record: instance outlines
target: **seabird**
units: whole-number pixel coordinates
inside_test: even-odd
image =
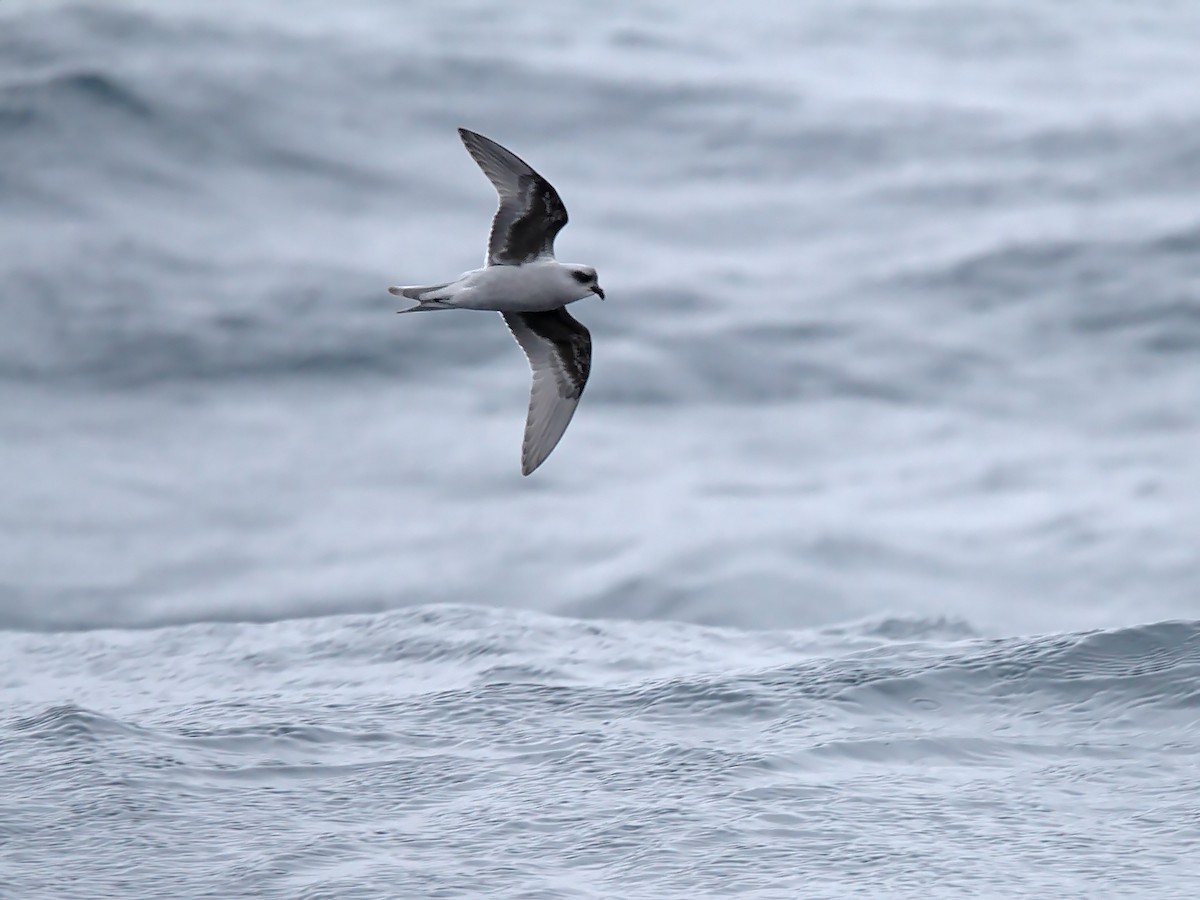
[[[552,242],[568,221],[567,211],[554,187],[515,154],[483,135],[459,127],[458,132],[466,148],[499,193],[499,206],[492,222],[484,268],[468,271],[452,281],[432,285],[390,287],[390,293],[419,302],[400,313],[447,309],[497,310],[527,357],[532,371],[532,386],[522,451],[522,474],[527,476],[541,465],[560,440],[572,418],[588,378],[591,361],[591,333],[567,312],[566,305],[594,294],[606,298],[593,267],[556,261]]]

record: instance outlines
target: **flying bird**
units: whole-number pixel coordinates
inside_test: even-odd
[[[400,313],[450,309],[492,310],[500,312],[508,328],[527,357],[532,371],[532,386],[522,449],[522,474],[528,476],[542,464],[560,440],[572,418],[588,379],[591,362],[591,333],[567,312],[566,305],[594,294],[606,298],[592,266],[560,263],[554,257],[554,240],[568,221],[567,211],[554,187],[519,157],[483,135],[459,127],[460,139],[499,194],[499,205],[492,224],[484,267],[467,272],[451,281],[431,285],[390,287],[390,293],[419,302]]]

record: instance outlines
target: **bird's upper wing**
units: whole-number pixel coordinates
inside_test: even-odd
[[[591,338],[587,329],[560,307],[552,311],[524,313],[502,313],[505,322],[528,358],[533,373],[530,400],[522,452],[522,474],[528,475],[541,465],[559,441],[571,420],[587,381],[591,363]]]
[[[569,219],[566,209],[554,188],[519,157],[488,138],[460,127],[459,134],[465,146],[498,192],[500,201],[490,232],[487,265],[518,265],[545,256],[553,257],[553,241]]]

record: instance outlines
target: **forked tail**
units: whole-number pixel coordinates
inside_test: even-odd
[[[453,282],[447,282],[439,284],[419,286],[396,286],[388,288],[391,294],[418,301],[419,305],[397,311],[401,313],[454,308],[449,304],[428,296],[439,291]]]

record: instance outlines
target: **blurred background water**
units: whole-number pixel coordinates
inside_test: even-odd
[[[666,3],[296,2],[6,0],[0,7],[0,804],[0,896],[181,896],[600,896],[1195,895],[1199,838],[1200,214],[1200,6],[1181,2]],[[453,133],[462,124],[510,146],[556,185],[572,214],[558,256],[596,266],[610,299],[572,308],[596,340],[593,374],[575,422],[545,467],[524,480],[517,465],[529,377],[524,358],[495,315],[460,313],[396,319],[387,284],[432,282],[479,265],[495,196]]]

